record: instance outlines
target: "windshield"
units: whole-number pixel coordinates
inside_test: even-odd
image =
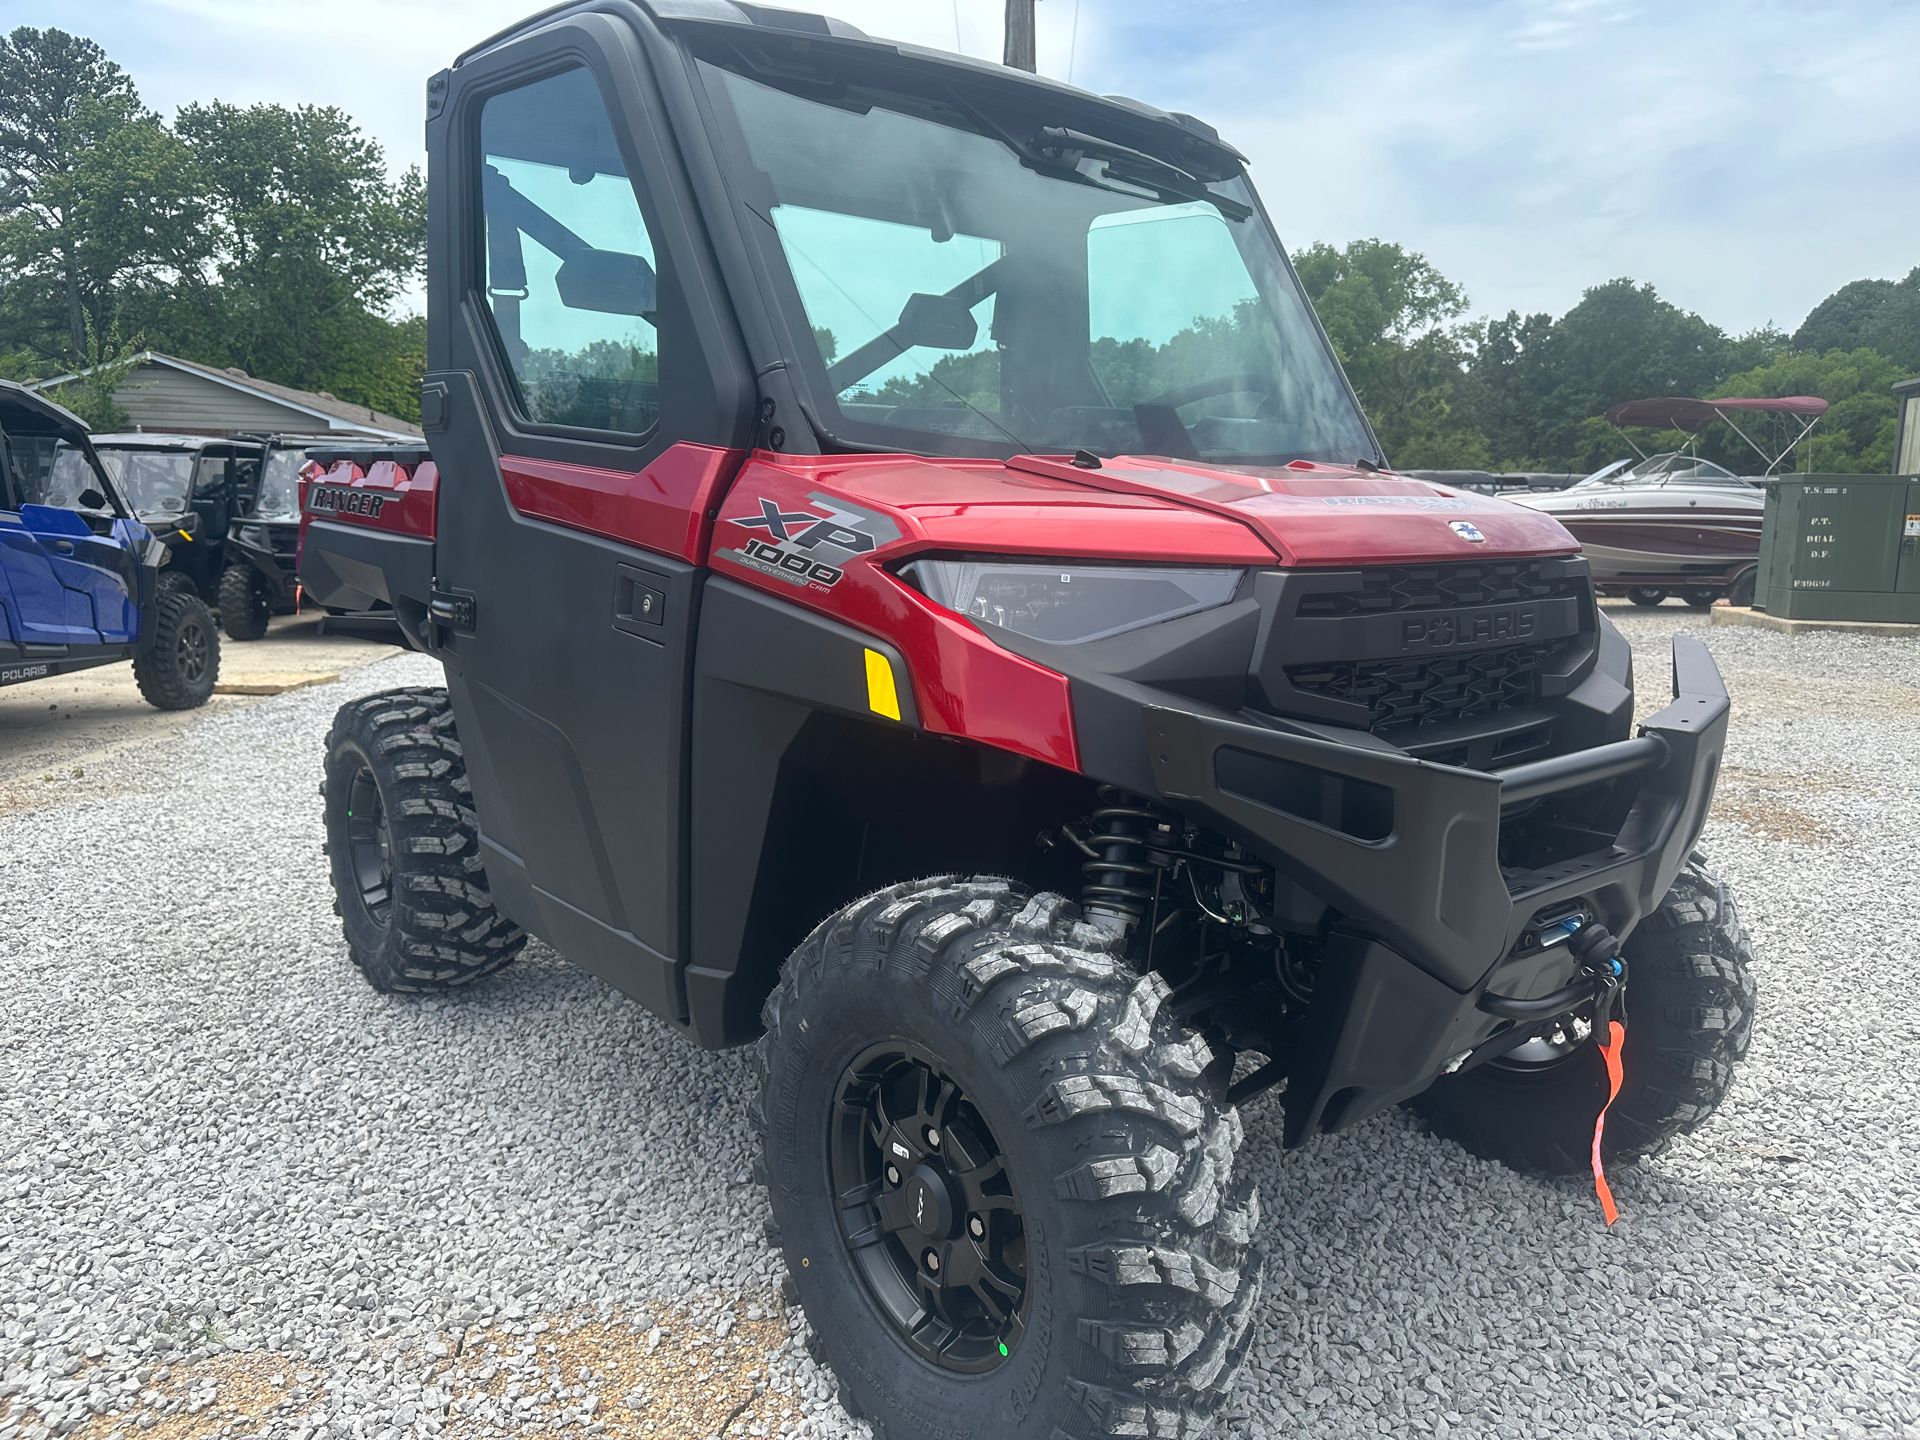
[[[297,519],[299,513],[297,480],[300,470],[306,462],[304,452],[299,450],[278,449],[271,452],[265,461],[253,513],[259,519]]]
[[[714,90],[730,101],[752,164],[743,179],[770,270],[793,329],[813,343],[808,365],[818,423],[849,445],[946,453],[1129,452],[1233,462],[1378,459],[1377,449],[1243,176],[1208,184],[1165,160],[1061,127],[1059,118],[995,109],[995,134],[957,98],[842,87],[830,104],[708,65]]]
[[[189,507],[188,499],[196,457],[190,452],[101,449],[99,453],[103,464],[116,483],[129,509],[139,516],[183,514]]]
[[[39,477],[37,483],[29,483],[24,497],[28,502],[69,509],[81,509],[80,496],[88,490],[99,491],[101,487],[98,479],[84,452],[63,442],[54,455],[51,463]],[[108,464],[108,474],[115,475],[114,469]]]
[[[1686,453],[1668,452],[1645,458],[1629,466],[1626,461],[1618,461],[1580,482],[1576,488],[1629,485],[1702,484],[1743,485],[1745,481],[1720,465]]]

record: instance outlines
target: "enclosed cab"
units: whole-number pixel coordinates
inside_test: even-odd
[[[470,52],[429,83],[429,362],[421,408],[432,457],[347,455],[307,486],[301,576],[324,604],[389,604],[409,643],[444,663],[448,688],[371,695],[341,710],[326,749],[327,851],[352,959],[382,989],[441,990],[495,971],[534,933],[706,1045],[760,1044],[763,1165],[783,1255],[850,1403],[896,1440],[994,1431],[1021,1440],[1207,1434],[1259,1307],[1257,1227],[1234,1106],[1279,1091],[1290,1145],[1413,1100],[1441,1131],[1528,1170],[1642,1157],[1717,1107],[1749,1032],[1744,943],[1725,892],[1690,859],[1717,776],[1729,702],[1704,646],[1675,642],[1670,705],[1635,726],[1629,648],[1598,608],[1578,545],[1551,515],[1390,471],[1234,149],[1201,121],[949,55],[872,40],[839,22],[715,0],[606,1],[552,10]],[[1622,1044],[1630,1081],[1595,1134]],[[1637,1039],[1614,1029],[1630,973]]]

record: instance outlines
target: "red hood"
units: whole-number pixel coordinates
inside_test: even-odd
[[[1008,462],[1008,468],[1117,494],[1150,495],[1232,519],[1253,532],[1288,566],[1335,566],[1574,553],[1579,543],[1551,516],[1499,499],[1399,475],[1300,462],[1281,467],[1232,469],[1152,457],[1124,456],[1103,460],[1099,469],[1083,469],[1057,457],[1019,456]]]

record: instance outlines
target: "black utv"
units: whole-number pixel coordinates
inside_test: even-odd
[[[235,436],[235,444],[256,447],[243,460],[238,513],[226,538],[225,560],[218,587],[218,614],[228,637],[244,642],[264,637],[272,615],[292,613],[298,606],[299,588],[296,567],[300,515],[299,478],[311,448],[340,444],[340,437],[312,434],[262,434]]]
[[[161,585],[195,595],[210,607],[218,605],[229,528],[239,511],[243,487],[250,483],[253,446],[228,439],[184,434],[135,432],[93,436],[92,449],[139,519],[167,549],[159,576]],[[66,504],[92,481],[88,462],[70,445],[54,458],[50,503]]]

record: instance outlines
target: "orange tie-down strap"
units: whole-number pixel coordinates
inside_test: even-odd
[[[1612,1226],[1618,1218],[1618,1209],[1605,1174],[1602,1153],[1604,1127],[1607,1113],[1622,1088],[1623,1068],[1621,1056],[1626,1028],[1620,1021],[1609,1020],[1608,1037],[1599,1047],[1606,1066],[1609,1088],[1607,1100],[1596,1119],[1592,1143],[1591,1164],[1595,1188],[1607,1225]]]

